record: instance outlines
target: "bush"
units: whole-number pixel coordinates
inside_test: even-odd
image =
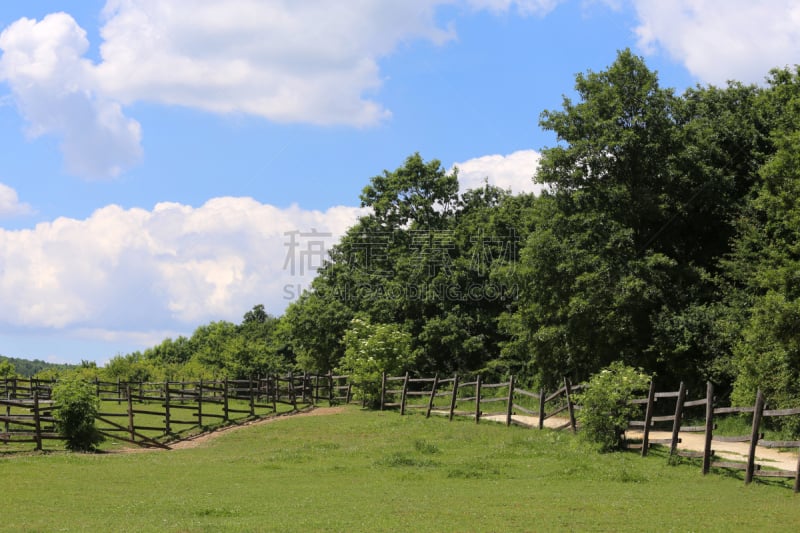
[[[59,432],[66,440],[66,448],[73,451],[93,451],[97,445],[104,440],[102,436],[95,427],[95,418],[98,412],[99,404],[93,385],[76,375],[65,378],[54,385],[52,394],[55,405],[54,415]]]
[[[575,397],[581,408],[576,417],[580,423],[583,435],[589,440],[599,445],[601,451],[608,452],[622,447],[624,433],[632,417],[638,412],[637,406],[628,403],[637,391],[647,390],[651,378],[638,369],[626,366],[621,362],[616,362],[591,377],[585,391]]]
[[[391,374],[401,372],[413,363],[411,352],[412,337],[408,332],[403,331],[401,327],[393,324],[372,324],[366,317],[356,317],[352,321],[344,336],[345,354],[336,370],[340,373],[348,374],[355,387],[356,398],[361,399],[369,406],[376,406],[379,402],[382,371]]]

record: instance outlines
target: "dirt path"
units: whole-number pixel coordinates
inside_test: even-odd
[[[756,463],[764,467],[776,468],[782,470],[796,470],[798,466],[798,457],[797,452],[785,452],[774,449],[757,446],[756,453]],[[733,461],[747,461],[749,450],[749,443],[736,443],[712,441],[712,448],[715,453],[715,457]],[[679,436],[680,440],[679,449],[702,452],[705,444],[705,437],[703,433],[696,433],[680,432]],[[533,426],[538,425],[538,418],[529,416],[513,415],[512,419]],[[545,427],[559,427],[568,422],[567,418],[553,418],[545,420]],[[671,431],[650,431],[649,439],[670,439],[672,435]],[[626,433],[626,437],[632,439],[642,439],[642,433],[637,431],[630,431]],[[502,415],[481,418],[488,420],[505,423],[506,417]]]
[[[798,459],[796,452],[786,452],[775,449],[756,446],[756,463],[764,467],[776,468],[782,470],[796,470]],[[726,442],[712,441],[712,448],[716,457],[734,461],[746,462],[748,457],[750,444],[746,442]],[[680,443],[677,448],[692,451],[703,451],[705,444],[705,437],[703,433],[695,433],[679,432]],[[650,439],[670,439],[672,435],[671,431],[650,431]],[[642,433],[637,431],[626,432],[626,438],[637,439],[642,439]]]
[[[197,448],[202,446],[224,434],[250,427],[273,423],[293,417],[330,415],[337,414],[343,411],[344,407],[316,407],[294,412],[277,415],[222,427],[213,431],[207,432],[168,444],[172,450]],[[167,451],[161,448],[130,447],[126,446],[118,449],[106,451],[105,453],[113,454],[118,453],[142,453]]]

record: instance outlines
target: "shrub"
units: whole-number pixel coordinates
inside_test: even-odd
[[[103,437],[95,427],[95,418],[98,412],[99,401],[91,384],[76,374],[63,379],[54,385],[52,394],[55,405],[54,415],[59,432],[66,440],[66,448],[73,451],[91,451],[95,449],[96,445],[103,441]]]
[[[576,401],[581,405],[581,409],[576,415],[581,425],[582,433],[585,437],[599,445],[601,451],[607,452],[620,448],[623,442],[623,436],[631,419],[637,412],[637,406],[628,403],[637,391],[647,390],[651,378],[638,369],[626,366],[621,362],[615,362],[591,377],[585,391],[576,396]]]
[[[411,335],[399,326],[392,324],[372,324],[366,317],[355,317],[344,335],[345,354],[340,362],[337,372],[348,374],[355,387],[356,398],[361,399],[368,405],[376,406],[379,401],[382,371],[388,374],[401,372],[413,362],[411,351]]]

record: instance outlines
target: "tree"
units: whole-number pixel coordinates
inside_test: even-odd
[[[494,278],[500,268],[514,265],[518,259],[519,242],[528,232],[528,222],[534,199],[532,195],[512,196],[509,192],[487,185],[458,195],[457,170],[447,173],[436,159],[426,163],[415,153],[398,169],[372,178],[362,195],[362,205],[373,208],[373,213],[360,219],[331,251],[330,259],[313,282],[311,292],[287,310],[287,329],[297,329],[296,323],[311,323],[316,327],[303,329],[303,335],[294,334],[298,360],[303,368],[328,368],[342,356],[343,348],[338,342],[353,316],[363,314],[373,322],[399,324],[412,335],[414,355],[420,372],[473,372],[491,370],[504,336],[498,329],[497,316],[515,297],[516,283]],[[332,327],[320,327],[315,323],[323,312],[333,319]],[[326,349],[306,350],[306,344],[315,344]]]
[[[5,359],[0,359],[0,378],[4,379],[8,379],[16,376],[16,372],[15,367],[9,360]]]
[[[733,347],[733,360],[736,371],[733,394],[734,402],[750,404],[759,388],[764,392],[766,400],[773,408],[796,407],[800,396],[800,301],[800,169],[800,82],[800,67],[792,71],[786,69],[772,71],[769,90],[762,97],[763,114],[772,124],[772,138],[776,151],[760,171],[761,181],[752,202],[739,221],[739,231],[731,259],[725,263],[726,273],[732,288],[728,295],[731,322],[739,333]],[[800,422],[789,420],[791,433],[800,432]]]
[[[281,318],[276,334],[293,354],[300,369],[312,372],[327,373],[335,367],[344,354],[342,339],[352,317],[353,313],[347,305],[324,288],[320,289],[325,278],[316,278],[313,284],[318,290],[303,293],[299,299],[291,304]]]
[[[715,328],[719,295],[714,278],[720,258],[729,251],[735,218],[755,178],[759,159],[768,147],[758,115],[758,89],[734,84],[725,89],[694,89],[679,97],[659,86],[657,75],[648,69],[643,60],[625,50],[606,71],[576,76],[577,104],[565,97],[562,110],[544,112],[541,127],[556,132],[560,145],[544,150],[536,178],[550,189],[536,204],[534,230],[522,251],[518,274],[521,298],[514,311],[503,316],[504,329],[511,337],[502,350],[509,364],[535,374],[543,386],[554,386],[564,374],[580,381],[616,360],[659,374],[665,383],[706,380],[714,364],[705,348],[721,341],[705,339]]]
[[[418,152],[407,158],[404,165],[393,172],[384,171],[383,175],[373,177],[361,194],[361,207],[372,207],[374,219],[379,223],[381,229],[391,231],[401,228],[412,222],[419,228],[435,228],[440,226],[448,217],[455,207],[458,196],[457,173],[448,174],[437,159],[425,163]]]

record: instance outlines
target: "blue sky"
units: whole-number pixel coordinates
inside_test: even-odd
[[[459,167],[464,189],[485,179],[516,191],[532,191],[538,151],[556,141],[537,127],[541,111],[560,107],[563,95],[571,95],[575,73],[602,69],[613,61],[617,50],[631,48],[659,72],[662,85],[681,91],[696,84],[724,84],[729,78],[760,84],[770,68],[800,63],[800,1],[793,0],[747,1],[561,0],[413,0],[277,1],[84,0],[76,1],[2,2],[0,12],[0,354],[67,362],[107,359],[195,329],[210,320],[238,320],[258,302],[277,316],[310,280],[309,269],[291,271],[292,253],[321,243],[327,248],[359,216],[358,194],[373,175],[396,168],[413,152]],[[300,248],[287,246],[293,233]]]

